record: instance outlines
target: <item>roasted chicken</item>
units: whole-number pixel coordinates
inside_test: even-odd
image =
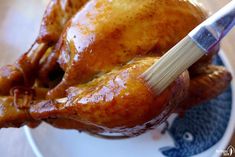
[[[82,0],[52,0],[48,6],[43,18],[39,35],[32,49],[21,57],[15,64],[0,68],[0,103],[0,127],[19,127],[25,124],[36,127],[42,120],[58,128],[79,130],[93,133],[114,132],[129,136],[138,135],[154,125],[158,125],[165,121],[172,112],[180,112],[215,97],[229,86],[231,79],[231,74],[223,67],[212,65],[212,58],[219,51],[219,46],[209,55],[204,57],[182,74],[160,95],[156,95],[140,75],[145,71],[166,52],[206,18],[206,13],[190,1],[172,0],[94,0],[87,1]]]

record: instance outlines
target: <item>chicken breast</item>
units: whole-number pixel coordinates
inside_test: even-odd
[[[164,53],[186,35],[191,30],[202,21],[205,17],[204,13],[197,7],[187,1],[169,0],[165,0],[161,1],[157,0],[111,0],[91,0],[70,20],[61,37],[61,41],[58,47],[57,52],[59,56],[58,62],[65,72],[63,79],[59,85],[48,94],[48,98],[53,98],[65,96],[65,89],[72,85],[89,81],[97,74],[108,72],[118,65],[125,64],[136,56],[144,56],[149,55],[160,56]]]

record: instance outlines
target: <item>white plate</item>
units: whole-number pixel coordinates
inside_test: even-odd
[[[141,157],[145,156],[152,157],[165,157],[165,155],[171,157],[183,157],[195,155],[196,157],[220,156],[219,150],[224,150],[232,134],[234,126],[235,112],[235,103],[230,100],[232,96],[230,92],[228,91],[217,98],[210,101],[210,102],[194,108],[190,110],[186,113],[184,118],[180,119],[175,115],[172,115],[168,121],[170,122],[171,126],[167,132],[163,136],[160,132],[162,127],[157,128],[142,135],[134,138],[121,140],[107,140],[94,137],[84,133],[80,133],[77,131],[72,131],[56,129],[46,124],[44,124],[35,129],[24,128],[28,139],[37,156],[38,157],[49,157],[54,156],[59,157],[63,157],[67,156],[72,157],[95,157],[110,157],[108,156],[117,157]],[[174,148],[164,153],[162,151],[170,147]],[[235,86],[233,82],[232,89],[235,92]],[[222,57],[225,63],[228,63],[224,57]],[[230,66],[226,64],[229,69],[232,70]]]

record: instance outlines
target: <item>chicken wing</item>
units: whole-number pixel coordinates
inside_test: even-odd
[[[33,46],[29,51],[24,54],[18,59],[14,65],[8,65],[0,68],[0,95],[8,95],[11,88],[15,86],[31,86],[34,84],[35,78],[38,74],[35,72],[39,70],[39,63],[42,62],[41,60],[49,47],[57,42],[64,26],[67,21],[85,4],[86,0],[52,0],[49,4],[44,15],[41,26],[40,32],[38,36],[37,43],[33,44],[38,47],[32,50]]]
[[[203,102],[207,101],[217,96],[223,91],[227,89],[232,79],[231,73],[228,72],[225,68],[221,66],[211,65],[204,65],[193,70],[193,73],[191,73],[190,78],[190,85],[188,97],[183,101],[181,105],[181,109],[185,110]]]

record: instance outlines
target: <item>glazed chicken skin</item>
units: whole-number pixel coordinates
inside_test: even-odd
[[[32,86],[35,80],[32,76],[36,76],[35,71],[39,71],[39,61],[43,62],[43,56],[49,46],[50,45],[54,45],[58,40],[62,31],[64,26],[71,17],[85,4],[86,0],[52,0],[48,5],[43,18],[39,34],[37,40],[37,44],[42,44],[36,48],[37,53],[30,55],[29,56],[29,52],[33,47],[27,52],[23,55],[12,65],[8,65],[0,68],[0,95],[8,95],[11,88],[15,86]]]
[[[44,15],[41,26],[39,35],[37,39],[37,42],[40,43],[55,43],[57,42],[64,27],[67,22],[88,0],[51,0],[44,14]]]
[[[62,99],[42,101],[33,101],[37,105],[28,106],[28,108],[19,110],[14,107],[13,103],[14,99],[12,97],[2,98],[1,106],[3,110],[8,111],[8,113],[2,113],[0,120],[0,126],[3,127],[15,126],[19,125],[23,122],[25,123],[43,120],[48,121],[54,125],[59,125],[57,119],[68,120],[70,120],[74,123],[81,123],[81,125],[92,127],[95,129],[89,130],[94,133],[97,131],[119,132],[130,136],[134,134],[138,134],[154,124],[159,124],[165,120],[169,115],[185,97],[189,84],[189,77],[188,72],[185,72],[174,81],[164,92],[157,96],[149,87],[140,75],[155,62],[159,59],[155,57],[145,57],[136,59],[124,66],[113,70],[110,72],[85,84],[81,84],[70,88],[67,90],[68,96],[66,99]],[[78,129],[80,130],[87,131],[86,127]],[[22,97],[17,101],[22,102]],[[36,95],[40,96],[39,90]],[[56,119],[55,122],[51,119]]]
[[[34,119],[46,119],[49,117],[75,120],[85,125],[96,126],[99,130],[111,132],[119,132],[127,135],[138,134],[154,124],[159,124],[176,108],[177,104],[185,98],[185,92],[187,91],[189,84],[189,77],[187,72],[184,73],[176,79],[174,83],[169,87],[160,95],[156,96],[146,83],[140,76],[148,68],[157,60],[155,57],[135,59],[132,62],[126,65],[121,68],[115,69],[108,73],[85,84],[81,84],[71,87],[67,91],[67,100],[61,99],[53,101],[49,100],[30,107],[30,113]]]
[[[212,59],[218,48],[210,55],[204,57],[196,63],[187,71],[180,76],[160,95],[156,95],[140,75],[145,71],[166,52],[206,18],[205,13],[195,5],[188,1],[174,0],[100,0],[81,1],[75,0],[55,0],[50,3],[45,13],[37,43],[45,45],[41,55],[36,54],[36,61],[28,57],[29,63],[34,63],[31,69],[18,68],[21,62],[17,62],[11,69],[4,73],[4,67],[0,72],[0,83],[9,82],[6,90],[3,85],[0,89],[4,95],[1,99],[0,127],[17,127],[27,124],[36,124],[40,121],[44,121],[58,128],[73,129],[95,133],[110,132],[121,133],[128,136],[138,135],[154,125],[158,125],[165,121],[172,112],[179,112],[215,97],[228,87],[231,80],[231,74],[223,67],[211,65]],[[35,91],[29,99],[25,100],[24,95],[28,98],[29,90],[23,91],[23,96],[19,97],[15,93],[19,86],[31,88]],[[27,78],[31,71],[35,72],[35,68],[38,72],[33,79]],[[53,79],[49,76],[59,73],[63,74]],[[38,93],[40,88],[48,88]],[[10,90],[11,96],[6,96]]]
[[[116,0],[112,1],[100,0],[93,0],[86,4],[83,9],[76,14],[68,23],[67,27],[61,35],[62,41],[58,47],[57,53],[59,54],[58,62],[65,72],[63,79],[56,88],[49,92],[48,98],[55,98],[65,96],[65,90],[70,86],[79,83],[84,83],[93,78],[96,74],[108,72],[116,66],[123,64],[140,55],[142,56],[151,55],[160,56],[179,41],[181,39],[193,28],[203,20],[204,14],[195,7],[186,2],[182,2],[173,0],[168,1],[150,0],[139,0],[135,1],[131,0]]]

